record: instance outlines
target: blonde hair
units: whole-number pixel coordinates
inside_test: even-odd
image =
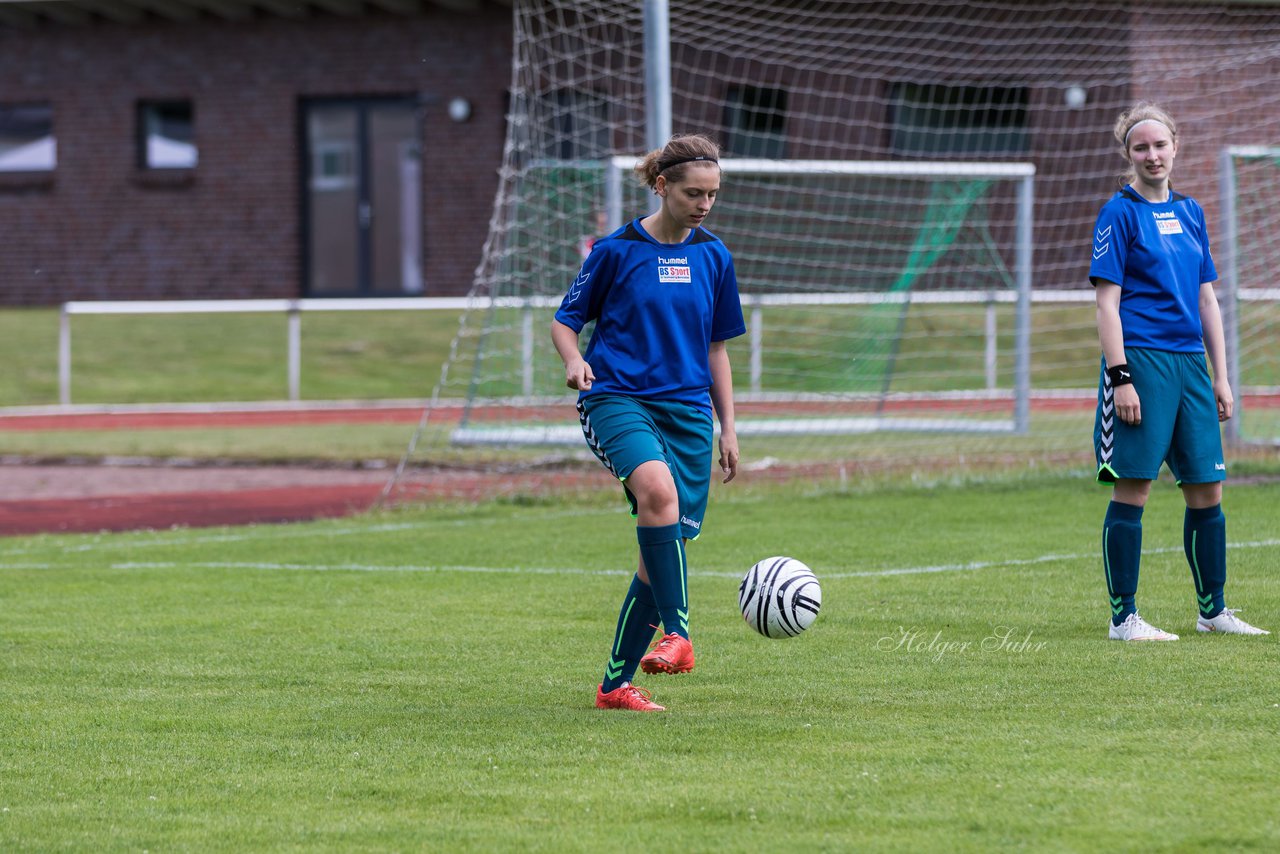
[[[1128,140],[1132,131],[1139,123],[1153,121],[1160,123],[1168,129],[1171,139],[1176,143],[1178,139],[1178,132],[1176,123],[1167,111],[1153,103],[1143,101],[1120,114],[1113,129],[1113,134],[1121,149],[1121,153],[1130,167],[1120,177],[1121,186],[1126,185],[1136,180],[1136,172],[1128,151]]]
[[[653,189],[660,174],[670,183],[678,183],[683,180],[690,164],[696,162],[710,162],[718,165],[721,147],[708,137],[701,134],[674,135],[663,148],[650,151],[637,164],[634,171],[641,184]]]

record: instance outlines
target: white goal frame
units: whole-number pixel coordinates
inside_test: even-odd
[[[861,161],[743,158],[723,158],[719,164],[725,174],[791,175],[808,174],[900,178],[1017,180],[1015,219],[1015,255],[1013,272],[1015,283],[1015,337],[1014,410],[1012,422],[996,422],[985,429],[1002,432],[1025,433],[1029,430],[1031,383],[1031,319],[1035,164],[1025,162]],[[758,306],[792,304],[862,304],[880,302],[929,301],[930,294],[841,294],[743,296],[744,308],[753,311],[755,321],[751,325],[753,361],[758,354],[760,328]],[[639,157],[615,156],[606,161],[605,202],[609,232],[624,225],[623,187]],[[884,419],[877,429],[895,429],[903,426]],[[758,380],[760,366],[752,363],[753,387]],[[950,302],[946,294],[937,294],[938,302]],[[988,327],[993,323],[993,315],[988,315]],[[997,299],[992,293],[990,302],[993,306]],[[941,429],[952,429],[950,423]]]
[[[1243,301],[1280,302],[1280,287],[1246,289],[1239,286],[1239,229],[1236,199],[1236,173],[1235,158],[1280,158],[1280,146],[1223,146],[1219,156],[1220,199],[1223,227],[1221,249],[1216,252],[1219,261],[1220,279],[1226,279],[1217,290],[1222,315],[1229,378],[1239,387],[1241,374],[1240,359],[1240,326],[1239,303]],[[1240,440],[1241,423],[1244,416],[1244,389],[1240,387],[1235,390],[1235,416],[1223,424],[1225,439],[1234,442]]]
[[[878,432],[1000,433],[1024,434],[1030,431],[1032,274],[1035,164],[1020,162],[942,162],[801,160],[746,158],[724,158],[719,164],[726,174],[791,175],[835,175],[898,178],[1011,180],[1016,182],[1014,290],[892,293],[861,292],[742,295],[743,308],[750,313],[751,357],[749,390],[756,391],[760,381],[762,309],[767,306],[802,305],[867,305],[885,303],[973,303],[986,304],[988,385],[993,385],[995,305],[1014,303],[1014,349],[1015,363],[1011,418],[979,421],[961,418],[831,417],[804,419],[739,418],[736,431],[742,436],[847,435]],[[561,444],[581,441],[577,427],[539,426],[491,428],[466,426],[451,432],[451,443],[458,445]],[[639,157],[619,155],[600,162],[605,171],[604,198],[607,230],[611,232],[625,224],[624,190]],[[739,398],[755,397],[750,391]]]

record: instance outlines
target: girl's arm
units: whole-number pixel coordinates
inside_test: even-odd
[[[721,433],[719,441],[719,464],[725,476],[723,482],[728,483],[736,476],[739,459],[739,448],[736,434],[732,376],[730,361],[724,341],[716,341],[711,344],[709,352],[709,363],[712,381],[710,392],[713,406],[720,423]]]
[[[579,391],[589,390],[594,380],[594,375],[590,366],[584,359],[578,347],[579,334],[569,327],[553,318],[551,326],[551,335],[554,346],[565,364],[566,386]]]
[[[1202,283],[1200,293],[1199,306],[1205,346],[1212,372],[1213,388],[1218,410],[1219,421],[1224,421],[1232,417],[1234,401],[1229,381],[1225,350],[1225,340],[1220,310],[1212,283]]]

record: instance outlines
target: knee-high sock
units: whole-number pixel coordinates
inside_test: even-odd
[[[665,633],[675,633],[688,638],[688,614],[687,581],[684,546],[679,523],[665,526],[638,526],[637,531],[640,553],[646,567],[653,593],[654,600],[660,614]]]
[[[644,584],[636,574],[632,580],[630,588],[621,608],[614,639],[602,684],[602,691],[607,693],[632,680],[640,660],[646,652],[654,633],[659,616],[650,585]]]
[[[1103,526],[1103,561],[1113,625],[1119,625],[1132,613],[1136,611],[1135,601],[1139,575],[1142,535],[1142,507],[1117,502],[1113,500],[1109,504]]]
[[[1226,550],[1225,517],[1221,509],[1221,504],[1199,509],[1187,508],[1184,519],[1184,549],[1192,571],[1200,615],[1206,618],[1214,617],[1224,609],[1223,589],[1226,581]]]

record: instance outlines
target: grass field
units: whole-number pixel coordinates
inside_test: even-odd
[[[72,401],[84,404],[279,400],[287,396],[285,318],[277,314],[214,314],[147,316],[77,316],[72,318]],[[307,400],[426,398],[432,393],[458,327],[459,313],[452,311],[308,312],[302,317],[301,396]],[[818,312],[782,308],[764,313],[764,391],[820,392],[867,389],[850,384],[850,366],[863,358],[865,343],[856,335],[867,309],[848,308]],[[979,306],[913,310],[906,322],[893,391],[912,391],[983,387],[983,309]],[[10,368],[0,378],[0,406],[39,405],[58,402],[57,352],[58,312],[50,308],[0,310],[0,356]],[[1032,367],[1036,387],[1050,388],[1090,386],[1095,370],[1096,338],[1087,306],[1045,307],[1037,311],[1035,341],[1043,354]],[[485,340],[487,362],[476,392],[483,396],[517,395],[524,356],[519,343],[520,312],[509,311],[470,320],[477,336],[487,322],[499,330]],[[546,334],[551,312],[535,318],[534,393],[555,395],[563,390],[563,373]],[[471,391],[474,338],[464,338],[446,396],[465,396]],[[1000,312],[999,383],[1012,385],[1012,309]],[[739,367],[739,385],[746,388],[747,338],[732,341],[732,356]]]
[[[1126,645],[1105,641],[1105,594],[1096,546],[1107,495],[1084,474],[980,482],[768,487],[748,482],[715,489],[705,537],[690,546],[692,626],[699,666],[690,676],[645,678],[668,714],[601,713],[590,704],[634,555],[632,524],[616,498],[526,497],[474,506],[448,505],[305,525],[3,540],[0,555],[0,850],[592,851],[626,847],[684,851],[1023,850],[1276,850],[1280,837],[1274,794],[1280,712],[1274,678],[1277,638],[1203,637],[1193,631],[1192,583],[1181,550],[1181,504],[1171,484],[1158,484],[1147,512],[1141,608],[1149,620],[1183,635],[1176,644]],[[1231,485],[1225,505],[1233,547],[1228,601],[1261,626],[1280,629],[1279,542],[1273,481]],[[806,559],[823,581],[824,609],[813,629],[796,640],[770,641],[753,634],[736,612],[736,582],[753,561],[778,552]]]
[[[285,318],[270,313],[148,316],[77,316],[72,318],[72,400],[84,404],[279,400],[287,396]],[[458,311],[388,311],[384,312],[305,312],[302,322],[301,395],[304,400],[424,399],[431,394],[459,327]],[[866,336],[888,321],[869,308],[825,307],[820,310],[771,308],[763,313],[762,391],[829,392],[880,390],[880,379],[858,378],[858,364],[868,357]],[[904,320],[891,391],[910,392],[984,388],[984,310],[982,306],[915,306]],[[53,308],[0,309],[0,357],[8,368],[0,377],[0,407],[57,403],[58,312]],[[1087,304],[1034,306],[1031,375],[1033,389],[1088,388],[1096,382],[1098,348],[1092,308]],[[467,328],[477,337],[487,324],[498,330],[485,338],[486,364],[479,378],[471,376],[478,337],[462,338],[446,396],[518,394],[525,356],[519,344],[521,313],[501,310],[487,319],[476,314]],[[1242,309],[1242,385],[1280,387],[1276,339],[1280,306],[1249,304]],[[534,318],[534,394],[556,394],[562,390],[562,370],[548,340],[549,311]],[[1013,386],[1013,308],[1004,305],[998,312],[997,384],[1006,388]],[[748,338],[730,342],[740,391],[747,389]],[[896,314],[890,327],[875,333],[896,337]]]
[[[278,313],[145,316],[77,316],[72,318],[72,401],[83,404],[105,404],[280,400],[287,398],[286,319]],[[425,398],[430,394],[459,323],[457,311],[388,312],[306,313],[301,324],[301,397],[310,400]],[[54,308],[0,310],[0,354],[9,368],[0,377],[0,406],[26,406],[58,403],[58,312]]]

